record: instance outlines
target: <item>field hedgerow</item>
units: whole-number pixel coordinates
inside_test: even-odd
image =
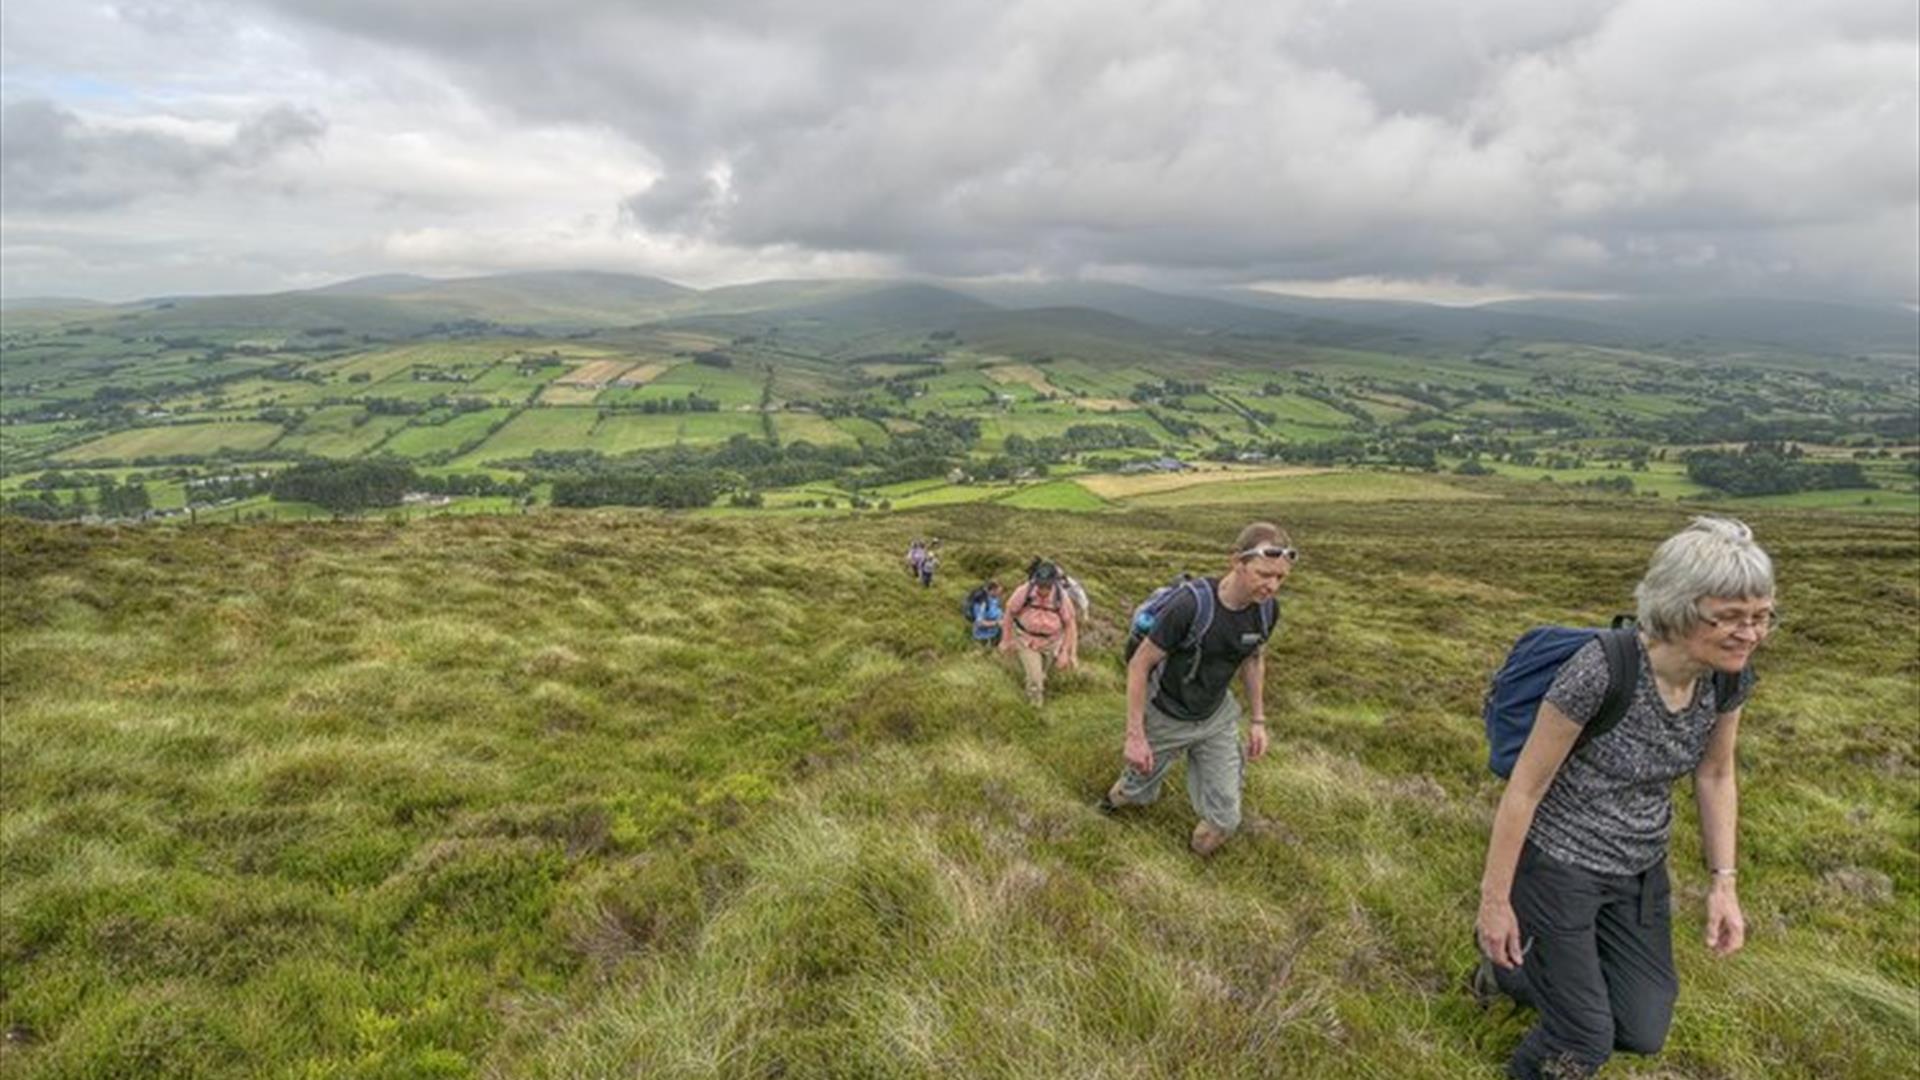
[[[1495,1077],[1525,1018],[1476,1012],[1461,990],[1485,831],[1500,788],[1485,770],[1476,710],[1486,675],[1516,632],[1538,621],[1600,621],[1623,606],[1653,544],[1685,520],[1679,510],[1637,504],[1476,499],[1037,514],[979,504],[840,519],[684,518],[637,512],[347,523],[121,529],[0,524],[5,590],[0,606],[0,1070],[9,1076],[516,1076]],[[1688,800],[1675,830],[1676,937],[1684,993],[1667,1053],[1613,1066],[1620,1075],[1726,1078],[1908,1076],[1920,1051],[1920,937],[1914,924],[1920,543],[1911,520],[1774,511],[1754,520],[1779,565],[1786,628],[1768,645],[1743,734],[1742,896],[1753,931],[1746,953],[1715,962],[1697,944],[1703,881]],[[1267,670],[1276,751],[1250,769],[1245,833],[1210,863],[1186,855],[1184,799],[1111,820],[1092,807],[1119,761],[1121,623],[1128,605],[1178,568],[1206,569],[1248,514],[1284,519],[1305,548]],[[1084,672],[1064,679],[1042,713],[1027,707],[1013,674],[966,642],[957,602],[979,573],[1008,576],[1038,552],[1058,557],[1094,592]],[[941,535],[950,573],[928,591],[909,584],[899,557],[913,535]]]

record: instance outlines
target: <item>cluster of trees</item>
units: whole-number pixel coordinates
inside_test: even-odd
[[[1076,454],[1111,450],[1160,447],[1159,441],[1142,429],[1127,424],[1093,423],[1073,425],[1060,435],[1030,438],[1016,434],[1008,436],[999,455],[969,470],[990,479],[1006,479],[1025,474],[1044,475],[1052,465],[1066,461]]]
[[[1717,404],[1696,412],[1674,416],[1635,433],[1652,441],[1699,444],[1717,442],[1766,443],[1786,442],[1835,443],[1864,434],[1896,442],[1909,443],[1920,438],[1920,411],[1909,406],[1896,411],[1867,415],[1841,416],[1752,417],[1739,405]]]
[[[137,482],[120,483],[109,477],[97,481],[89,499],[88,489],[76,486],[69,489],[69,498],[62,499],[55,487],[19,494],[6,501],[4,509],[7,514],[42,521],[76,520],[93,515],[108,518],[134,518],[143,516],[153,508],[150,496],[144,484]]]
[[[400,505],[405,494],[420,487],[420,478],[411,465],[399,461],[373,460],[342,462],[330,461],[310,462],[294,466],[273,477],[270,489],[274,500],[309,502],[336,513],[348,513],[370,508]]]
[[[1205,382],[1179,380],[1166,377],[1158,383],[1139,382],[1134,385],[1128,396],[1131,401],[1142,404],[1151,402],[1172,404],[1173,400],[1188,396],[1197,396],[1209,393]]]
[[[1603,477],[1594,477],[1581,481],[1577,481],[1574,486],[1591,488],[1618,494],[1634,494],[1635,485],[1631,477],[1625,474],[1617,474]]]
[[[1800,446],[1775,442],[1755,442],[1738,451],[1718,450],[1697,450],[1686,455],[1688,477],[1698,483],[1735,496],[1794,493],[1801,491],[1874,487],[1858,463],[1851,460],[1820,462],[1806,460]]]
[[[525,480],[502,480],[485,473],[472,474],[422,475],[417,477],[413,490],[429,494],[453,496],[508,496],[523,498],[531,492],[532,484]]]
[[[680,398],[649,398],[608,411],[635,411],[650,415],[668,413],[672,414],[714,412],[719,411],[720,405],[717,401],[700,396],[696,390]]]
[[[524,497],[531,489],[531,480],[502,480],[485,473],[440,475],[421,475],[408,463],[390,458],[361,461],[308,461],[258,482],[278,501],[311,502],[335,513],[349,513],[372,508],[399,506],[409,492],[454,496],[503,496]]]
[[[651,473],[629,470],[572,476],[555,480],[552,489],[553,504],[560,507],[629,506],[649,506],[669,508],[694,508],[709,506],[727,486],[724,478],[709,470],[668,473]]]

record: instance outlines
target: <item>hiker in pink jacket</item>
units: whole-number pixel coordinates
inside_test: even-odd
[[[1000,649],[1016,653],[1022,668],[1028,700],[1035,708],[1043,704],[1048,660],[1056,670],[1072,670],[1077,664],[1078,631],[1075,605],[1067,595],[1058,568],[1050,562],[1038,561],[1032,569],[1027,581],[1013,591],[1006,605]]]

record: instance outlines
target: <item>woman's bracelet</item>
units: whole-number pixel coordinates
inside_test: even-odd
[[[1737,869],[1732,867],[1716,867],[1710,869],[1710,876],[1717,878],[1722,878],[1733,879],[1737,877]]]

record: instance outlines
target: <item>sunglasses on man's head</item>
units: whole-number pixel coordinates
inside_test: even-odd
[[[1236,559],[1247,559],[1256,557],[1267,558],[1283,558],[1291,563],[1298,561],[1299,551],[1295,548],[1290,546],[1270,545],[1263,545],[1247,549],[1238,553]]]

